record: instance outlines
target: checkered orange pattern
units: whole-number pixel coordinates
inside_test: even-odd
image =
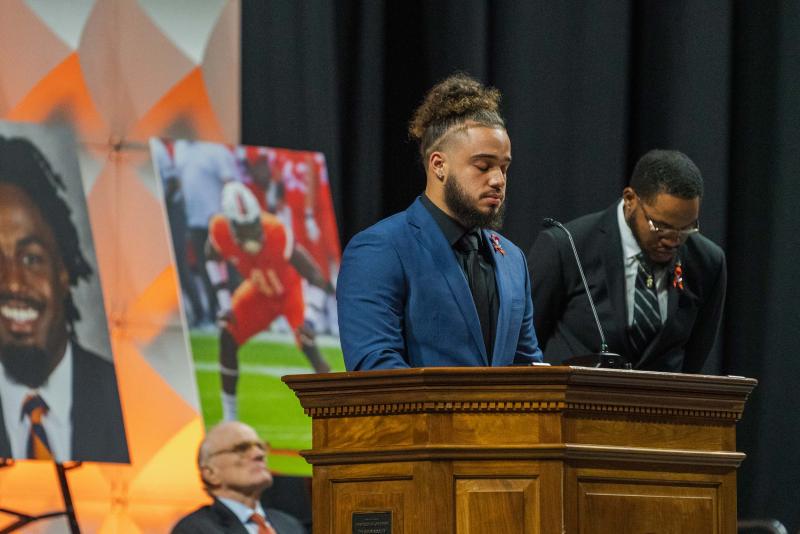
[[[185,3],[156,0],[89,0],[62,2],[3,0],[0,13],[0,120],[66,124],[74,131],[80,147],[80,163],[90,213],[132,461],[131,465],[86,464],[68,473],[81,531],[105,533],[165,533],[180,516],[205,501],[194,463],[196,449],[204,430],[181,318],[178,281],[171,256],[167,226],[147,148],[149,136],[191,138],[236,143],[239,135],[239,0],[193,0],[190,14],[184,11]],[[63,507],[53,467],[45,462],[19,462],[11,468],[0,469],[0,506],[34,514]],[[61,532],[57,519],[24,532]],[[8,522],[0,513],[0,530]]]

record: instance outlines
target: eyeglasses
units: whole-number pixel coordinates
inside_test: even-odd
[[[243,455],[249,451],[254,447],[265,454],[269,449],[269,445],[265,442],[257,440],[252,441],[244,441],[234,444],[233,446],[210,453],[206,458],[210,458],[217,455],[231,453],[239,455]]]
[[[666,228],[660,227],[651,219],[644,208],[644,203],[640,200],[639,205],[648,223],[650,231],[655,234],[661,239],[684,241],[691,235],[700,232],[699,220],[694,222],[692,227],[682,229]]]

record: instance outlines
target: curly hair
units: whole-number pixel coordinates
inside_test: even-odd
[[[467,122],[473,122],[484,126],[505,128],[505,122],[499,112],[501,93],[495,88],[485,86],[475,79],[464,73],[456,73],[440,82],[430,90],[414,113],[408,128],[410,137],[419,143],[420,155],[424,164],[429,154],[440,147],[446,137],[456,128],[465,127]]]
[[[702,176],[698,168],[688,156],[678,151],[654,149],[642,156],[635,166],[630,182],[630,186],[642,199],[651,200],[658,194],[664,193],[684,199],[694,199],[703,196],[703,181]]]
[[[82,280],[88,280],[94,272],[80,249],[78,232],[71,220],[71,208],[58,192],[65,189],[62,179],[52,168],[39,149],[27,139],[17,137],[7,138],[0,136],[0,184],[5,183],[21,189],[39,209],[54,235],[60,258],[68,274],[70,285],[75,286]],[[65,298],[65,315],[70,333],[74,335],[73,323],[80,320],[80,313],[75,305],[70,291]]]

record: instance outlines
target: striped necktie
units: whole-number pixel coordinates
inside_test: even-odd
[[[635,285],[634,297],[633,320],[629,330],[629,336],[636,353],[641,356],[662,327],[661,319],[655,281],[652,268],[642,254],[638,254],[637,259],[639,265]]]
[[[273,527],[266,521],[264,517],[257,513],[253,513],[250,517],[250,521],[256,524],[258,529],[258,534],[277,534]]]
[[[37,459],[52,460],[53,458],[48,439],[44,428],[42,424],[42,419],[47,413],[49,409],[46,403],[39,395],[33,394],[29,394],[24,401],[22,408],[22,417],[28,416],[30,423],[30,429],[27,446],[27,458],[32,459]]]

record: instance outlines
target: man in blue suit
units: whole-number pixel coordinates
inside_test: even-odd
[[[465,75],[457,73],[432,88],[410,122],[409,132],[418,142],[427,180],[424,193],[406,211],[396,214],[357,234],[344,250],[337,291],[341,343],[347,370],[367,370],[435,366],[501,366],[539,362],[542,358],[533,326],[533,313],[526,259],[518,247],[494,231],[502,224],[508,167],[511,161],[510,141],[499,108],[500,93]]]

